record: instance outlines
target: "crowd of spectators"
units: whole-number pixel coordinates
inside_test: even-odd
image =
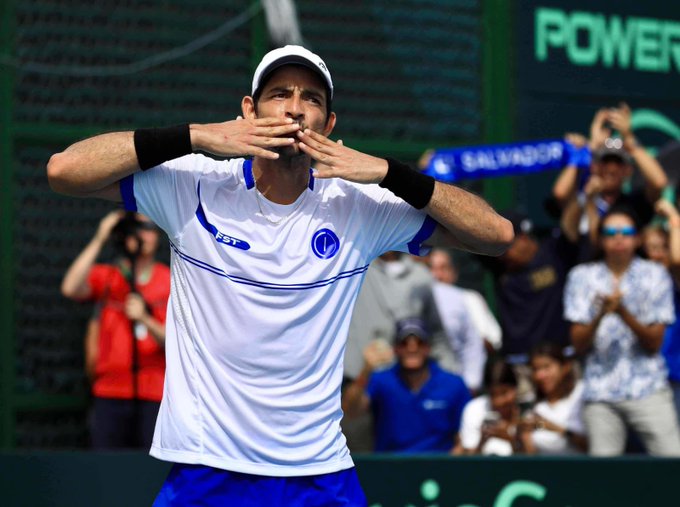
[[[559,226],[548,234],[537,234],[529,217],[510,209],[503,214],[514,224],[515,240],[507,252],[498,258],[474,256],[491,276],[497,321],[482,294],[457,286],[458,270],[452,252],[436,249],[422,260],[431,272],[424,277],[421,263],[401,254],[391,254],[371,266],[355,312],[347,350],[346,381],[343,394],[344,428],[362,417],[365,424],[348,439],[351,451],[402,452],[445,452],[457,455],[484,454],[528,454],[616,456],[630,451],[659,456],[680,456],[680,326],[675,319],[680,306],[680,213],[673,202],[660,196],[670,181],[661,165],[641,144],[631,129],[631,109],[625,104],[596,112],[588,136],[570,133],[564,138],[577,151],[586,146],[592,156],[588,164],[572,161],[557,175],[551,192],[540,198]],[[368,448],[352,445],[356,441],[373,442]]]
[[[393,251],[380,257],[369,266],[350,325],[344,364],[342,427],[352,452],[438,452],[456,455],[566,454],[619,455],[640,448],[651,455],[680,456],[680,298],[680,214],[674,202],[660,197],[669,180],[659,162],[639,143],[631,128],[631,108],[625,104],[596,112],[588,136],[569,132],[564,139],[578,151],[587,146],[592,158],[587,166],[574,159],[559,173],[543,204],[558,226],[548,234],[538,234],[530,217],[511,209],[503,213],[514,226],[515,241],[501,257],[470,256],[485,268],[492,283],[496,318],[482,293],[458,285],[459,267],[452,251],[436,248],[422,259]],[[62,291],[67,298],[96,302],[85,336],[86,373],[93,386],[92,438],[94,448],[149,447],[162,391],[164,368],[164,323],[169,287],[168,267],[155,261],[159,233],[146,217],[113,212],[103,218],[95,235],[65,274]],[[113,238],[121,255],[111,264],[95,264],[104,244]],[[629,188],[634,175],[641,184]]]

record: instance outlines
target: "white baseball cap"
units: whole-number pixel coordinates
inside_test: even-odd
[[[271,72],[285,65],[293,64],[298,65],[302,65],[313,70],[319,74],[323,79],[328,88],[329,94],[329,99],[333,99],[333,85],[331,75],[324,61],[317,55],[302,46],[292,45],[286,45],[286,46],[272,50],[264,56],[262,60],[256,68],[253,78],[251,96],[255,96],[262,83]]]

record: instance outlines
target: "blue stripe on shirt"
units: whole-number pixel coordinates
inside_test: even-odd
[[[123,200],[124,208],[128,211],[138,212],[136,200],[134,194],[134,175],[132,174],[120,180],[119,184],[120,188],[120,192]]]
[[[422,243],[431,237],[438,223],[428,215],[426,215],[425,219],[419,231],[417,232],[412,241],[407,244],[409,253],[413,255],[421,255],[421,249]]]
[[[183,260],[195,266],[205,270],[213,274],[224,278],[235,283],[253,286],[266,289],[279,290],[304,290],[317,288],[330,285],[341,279],[348,278],[365,273],[368,268],[368,265],[363,266],[350,270],[342,272],[330,278],[319,280],[312,282],[292,284],[284,284],[269,282],[258,281],[235,275],[230,275],[220,268],[213,266],[198,259],[192,257],[182,252],[170,241],[171,249]]]

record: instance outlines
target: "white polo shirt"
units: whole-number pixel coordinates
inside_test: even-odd
[[[219,161],[194,153],[122,180],[121,191],[127,209],[136,210],[150,217],[167,233],[171,243],[172,286],[166,328],[167,366],[164,393],[150,455],[168,461],[205,465],[233,471],[270,476],[297,476],[329,473],[353,466],[341,429],[340,389],[343,372],[342,359],[353,306],[369,262],[389,249],[421,254],[421,245],[434,231],[435,221],[377,185],[360,185],[337,179],[324,180],[311,178],[308,187],[292,205],[275,205],[256,193],[250,160]]]

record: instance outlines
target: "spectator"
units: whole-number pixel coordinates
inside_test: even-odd
[[[392,352],[376,342],[369,344],[365,351],[365,365],[360,375],[345,391],[342,406],[348,418],[370,410],[374,413],[376,452],[451,452],[460,426],[460,420],[463,408],[470,398],[470,394],[461,377],[442,371],[434,360],[430,359],[430,335],[421,319],[409,318],[397,322],[394,346],[397,362],[394,366],[382,371],[375,370],[390,360]]]
[[[577,252],[576,244],[568,239],[574,235],[565,234],[566,223],[562,222],[562,231],[556,236],[552,235],[541,240],[533,235],[533,224],[529,218],[517,212],[506,212],[504,216],[512,222],[515,232],[515,240],[507,252],[497,258],[477,257],[480,262],[491,271],[494,277],[497,307],[502,333],[502,351],[511,363],[527,365],[530,349],[545,339],[563,346],[569,343],[568,323],[563,319],[563,290],[567,272],[575,263]]]
[[[428,259],[431,272],[436,281],[432,289],[435,304],[443,327],[448,339],[447,345],[452,349],[455,362],[450,370],[463,376],[467,386],[474,392],[481,388],[483,372],[487,350],[493,350],[501,346],[501,330],[482,295],[475,291],[454,286],[459,275],[450,252],[444,249],[434,248]],[[448,367],[442,363],[442,367]]]
[[[582,403],[583,385],[577,380],[572,358],[565,355],[563,348],[553,343],[543,342],[534,348],[530,356],[532,375],[538,397],[538,401],[529,415],[524,417],[520,426],[520,437],[524,452],[528,454],[560,455],[581,453],[587,451],[587,442],[582,414]]]
[[[343,390],[361,373],[364,363],[363,351],[371,343],[376,341],[390,349],[395,326],[398,320],[414,315],[432,314],[432,310],[426,310],[425,306],[431,298],[425,296],[431,291],[432,279],[426,267],[413,260],[412,256],[396,252],[388,252],[372,262],[367,272],[352,313],[344,359],[344,367]],[[341,423],[350,452],[370,452],[374,449],[372,415],[369,410],[364,415],[350,419],[344,418]]]
[[[657,213],[667,219],[668,232],[658,227],[646,228],[643,243],[644,251],[649,259],[661,263],[669,269],[673,282],[673,297],[676,319],[674,323],[667,326],[664,336],[661,352],[665,359],[668,370],[668,376],[674,399],[676,414],[680,422],[680,214],[675,206],[671,202],[664,200],[658,200],[656,207]]]
[[[86,353],[90,361],[95,357],[92,388],[94,400],[91,434],[93,447],[99,449],[142,447],[150,448],[157,414],[162,396],[165,368],[164,347],[166,308],[170,290],[169,267],[155,261],[159,238],[158,231],[150,220],[140,215],[127,215],[120,211],[113,211],[103,218],[94,237],[68,269],[61,286],[64,296],[79,301],[93,300],[100,306],[98,326],[88,326],[88,349]],[[105,244],[112,236],[122,256],[112,264],[94,264]],[[96,346],[92,346],[94,331],[97,335]]]
[[[636,257],[636,249],[641,245],[634,213],[626,208],[614,207],[602,217],[600,229],[603,260],[577,266],[570,272],[565,293],[565,316],[571,323],[571,337],[575,350],[586,357],[584,380],[584,415],[589,441],[589,453],[596,456],[613,456],[623,453],[626,445],[626,426],[631,426],[642,440],[648,453],[659,456],[680,456],[680,435],[664,363],[660,351],[666,325],[674,321],[671,279],[665,269],[656,263]]]
[[[513,367],[499,356],[491,356],[487,362],[484,373],[484,384],[487,394],[478,397],[469,402],[464,409],[459,439],[453,454],[464,455],[480,454],[485,455],[499,455],[503,456],[512,455],[518,447],[517,428],[520,421],[520,408],[518,402],[518,381]]]
[[[572,163],[565,168],[555,182],[552,193],[555,200],[563,207],[574,195],[579,194],[579,201],[584,217],[580,227],[581,235],[587,237],[592,246],[597,245],[597,234],[599,217],[614,205],[625,205],[634,210],[642,224],[646,224],[654,217],[654,204],[659,198],[668,181],[666,174],[656,159],[649,154],[639,142],[632,131],[631,124],[632,111],[627,104],[621,103],[618,108],[603,108],[596,113],[591,124],[589,140],[577,135],[569,135],[566,139],[580,147],[587,143],[593,155],[589,175],[579,173],[578,167]],[[633,162],[636,164],[644,182],[643,188],[637,188],[629,193],[624,193],[624,183],[633,173]],[[616,131],[621,137],[612,137]]]
[[[389,343],[392,339],[397,321],[414,315],[420,316],[424,311],[424,294],[430,290],[432,279],[425,266],[413,260],[411,256],[398,252],[389,252],[382,255],[371,263],[359,293],[350,324],[350,328],[344,360],[344,370],[346,381],[351,381],[361,372],[363,365],[363,350],[373,340],[379,339]]]

